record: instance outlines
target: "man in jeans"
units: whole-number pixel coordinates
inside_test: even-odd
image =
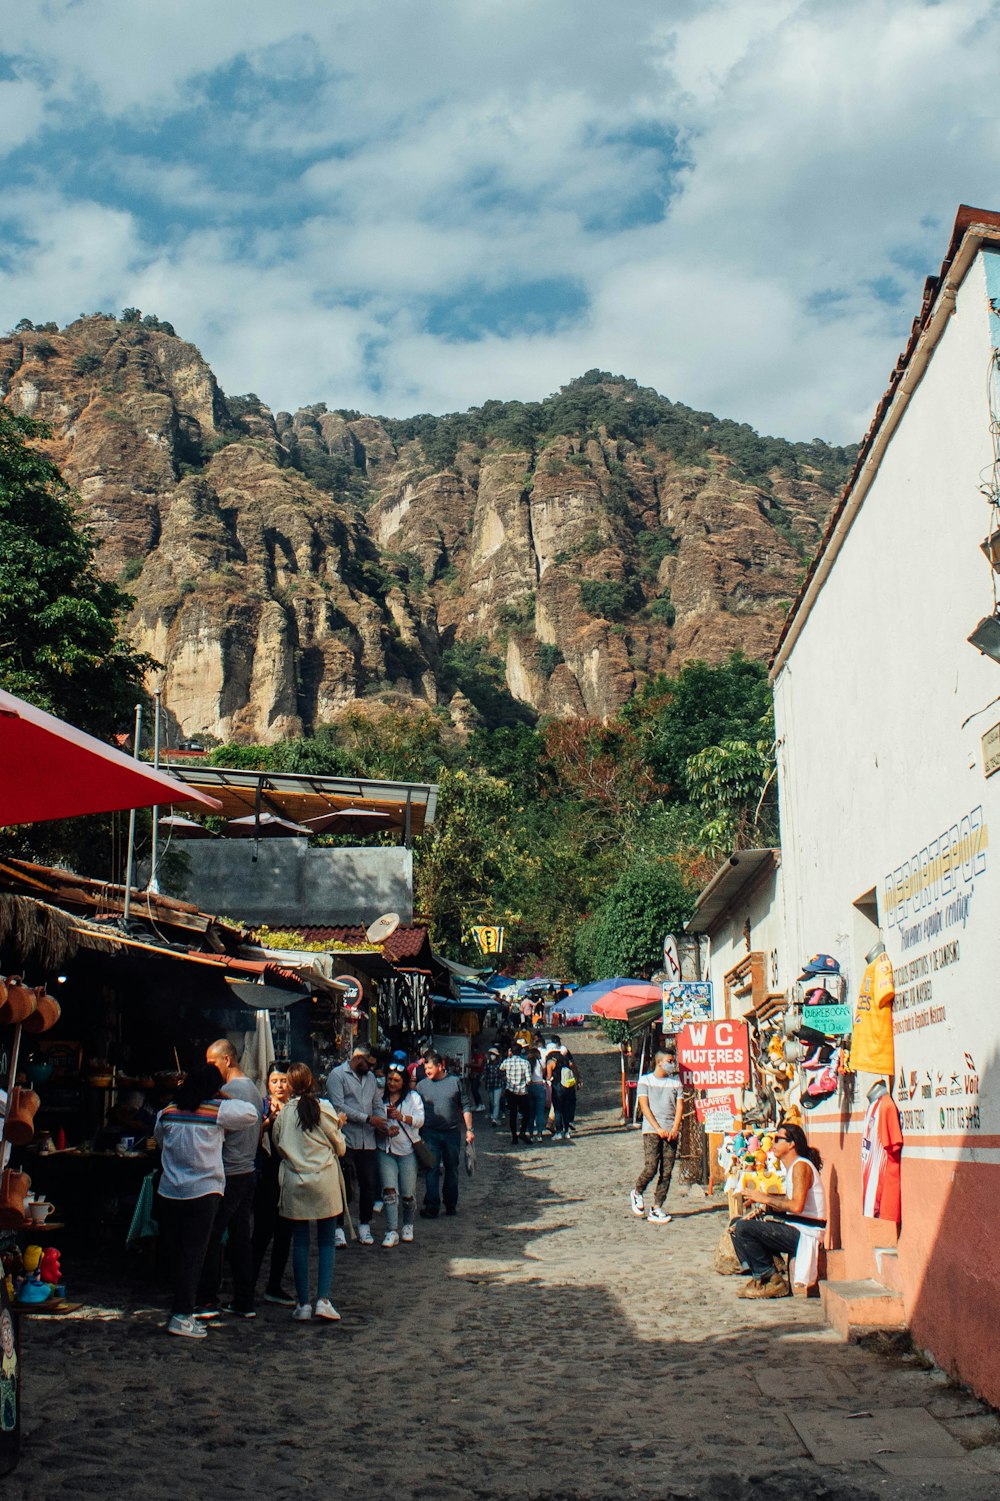
[[[518,1128],[520,1128],[520,1140],[527,1144],[530,1140],[528,1132],[528,1092],[531,1075],[531,1067],[520,1046],[516,1043],[500,1067],[505,1083],[512,1146],[518,1143]]]
[[[662,1050],[655,1054],[654,1070],[640,1077],[637,1087],[637,1099],[642,1118],[642,1137],[644,1152],[643,1168],[630,1195],[631,1211],[638,1217],[645,1215],[644,1192],[653,1178],[657,1178],[653,1206],[645,1217],[652,1223],[667,1224],[671,1218],[663,1209],[669,1187],[681,1125],[683,1105],[682,1090],[674,1056]]]
[[[219,1295],[222,1273],[222,1241],[228,1230],[227,1250],[233,1278],[233,1297],[224,1312],[245,1318],[255,1317],[253,1255],[252,1251],[253,1205],[256,1183],[256,1159],[263,1116],[263,1101],[258,1089],[239,1067],[236,1049],[228,1039],[222,1038],[209,1046],[205,1060],[218,1069],[224,1081],[222,1096],[252,1104],[257,1112],[256,1121],[251,1125],[226,1133],[223,1144],[224,1193],[217,1209],[198,1287],[196,1317],[208,1319],[219,1316]]]
[[[387,1123],[376,1080],[371,1070],[370,1051],[367,1046],[357,1046],[349,1059],[331,1071],[328,1079],[327,1092],[334,1109],[346,1117],[343,1133],[347,1144],[347,1157],[353,1166],[358,1183],[359,1197],[358,1241],[363,1245],[375,1244],[370,1225],[374,1205],[379,1195],[377,1134],[387,1131]],[[336,1247],[347,1245],[344,1228],[338,1227],[336,1234]]]
[[[424,1055],[425,1077],[415,1086],[424,1103],[425,1118],[420,1137],[435,1156],[435,1165],[427,1169],[424,1204],[420,1211],[421,1218],[435,1218],[439,1215],[442,1198],[440,1182],[442,1165],[444,1173],[443,1199],[446,1215],[457,1214],[458,1190],[458,1170],[461,1148],[461,1126],[464,1118],[466,1143],[474,1142],[473,1120],[471,1099],[463,1084],[456,1078],[448,1074],[444,1059],[434,1050]]]

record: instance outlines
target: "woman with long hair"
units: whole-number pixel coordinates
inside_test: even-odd
[[[222,1152],[224,1132],[254,1126],[259,1118],[256,1106],[245,1100],[219,1098],[224,1078],[214,1065],[205,1063],[194,1069],[181,1084],[173,1101],[158,1113],[153,1134],[161,1150],[161,1177],[157,1193],[157,1217],[174,1252],[174,1287],[171,1314],[165,1328],[169,1334],[193,1338],[206,1337],[206,1324],[193,1318],[197,1288],[219,1204],[226,1188]]]
[[[263,1296],[264,1301],[281,1306],[294,1307],[295,1301],[282,1285],[291,1247],[292,1223],[279,1215],[279,1172],[280,1160],[272,1139],[275,1121],[291,1095],[285,1065],[273,1064],[268,1072],[265,1088],[265,1112],[257,1163],[258,1171],[254,1203],[254,1222],[252,1246],[254,1285],[257,1281],[269,1245],[271,1249],[268,1278]]]
[[[787,1296],[791,1290],[789,1283],[774,1267],[774,1254],[789,1254],[795,1262],[794,1283],[807,1286],[815,1281],[819,1246],[826,1223],[826,1197],[820,1174],[823,1160],[818,1150],[810,1146],[801,1126],[782,1121],[772,1135],[772,1150],[785,1179],[783,1194],[767,1193],[757,1189],[744,1189],[744,1202],[762,1207],[766,1213],[736,1221],[731,1230],[734,1247],[741,1262],[750,1269],[751,1279],[737,1295],[746,1298],[769,1298]]]
[[[383,1102],[389,1130],[378,1139],[378,1168],[387,1229],[381,1245],[391,1249],[402,1242],[412,1243],[417,1179],[417,1161],[414,1145],[424,1121],[424,1105],[420,1094],[411,1087],[405,1065],[390,1064],[383,1093]],[[400,1200],[402,1209],[402,1223],[400,1236]]]
[[[282,1160],[279,1172],[279,1215],[292,1222],[292,1259],[297,1302],[291,1317],[301,1322],[314,1317],[335,1322],[341,1318],[330,1300],[335,1258],[336,1217],[345,1210],[346,1200],[339,1160],[345,1154],[346,1144],[341,1128],[345,1119],[329,1102],[318,1097],[312,1072],[305,1064],[293,1063],[286,1072],[291,1096],[274,1121],[271,1140]],[[318,1253],[317,1294],[315,1305],[310,1301],[310,1225],[315,1223]]]

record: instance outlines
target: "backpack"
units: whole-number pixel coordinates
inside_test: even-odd
[[[563,1066],[560,1071],[560,1086],[565,1089],[573,1089],[576,1085],[576,1079],[571,1067],[567,1066]]]

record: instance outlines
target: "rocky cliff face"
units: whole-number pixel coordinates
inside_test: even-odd
[[[746,429],[713,450],[711,420],[687,413],[684,443],[663,438],[655,413],[638,438],[615,415],[655,396],[628,383],[590,379],[578,432],[542,405],[531,408],[532,431],[497,404],[447,429],[430,418],[403,423],[316,408],[274,415],[253,396],[227,400],[198,351],[161,327],[94,316],[57,331],[23,330],[0,340],[0,400],[51,425],[51,448],[101,542],[100,566],[135,594],[132,637],[164,664],[163,699],[177,737],[271,741],[313,729],[357,697],[395,694],[448,705],[463,729],[476,722],[477,678],[504,681],[513,698],[542,713],[606,715],[618,708],[646,675],[697,657],[716,662],[735,649],[766,656],[826,516],[844,458],[828,450],[819,469],[789,445],[776,445],[773,470],[746,478]],[[670,419],[686,411],[655,398]]]

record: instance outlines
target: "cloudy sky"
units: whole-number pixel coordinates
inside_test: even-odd
[[[1000,125],[994,76],[1000,49],[1000,5],[990,0],[588,0],[38,0],[6,8],[0,40],[0,328],[133,305],[160,315],[201,348],[228,393],[254,391],[276,409],[318,401],[396,415],[460,409],[490,397],[537,399],[593,365],[630,375],[676,399],[787,437],[853,440],[864,430],[918,306],[922,280],[940,265],[958,202],[1000,209]]]

